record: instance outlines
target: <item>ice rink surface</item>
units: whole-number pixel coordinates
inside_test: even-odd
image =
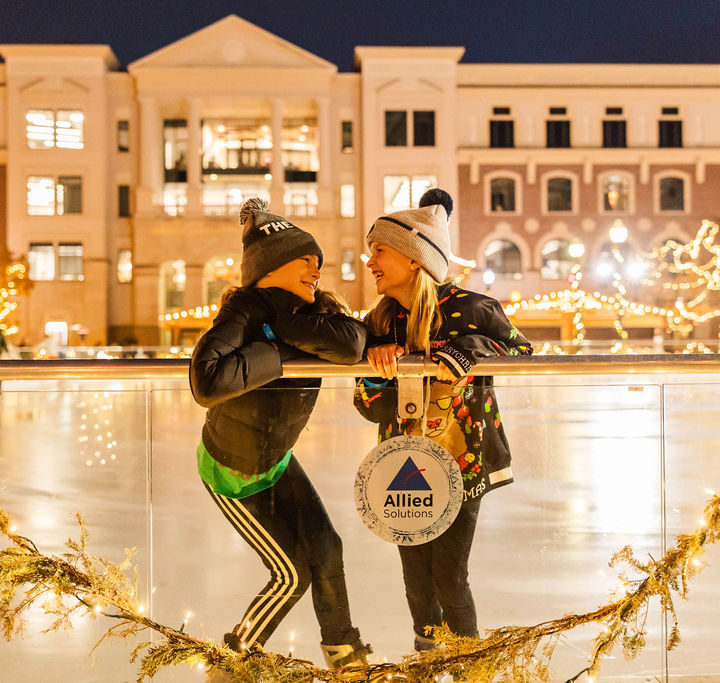
[[[481,629],[510,625],[530,625],[572,613],[588,612],[607,602],[618,584],[617,571],[607,566],[611,555],[630,544],[639,558],[660,557],[678,534],[695,530],[710,490],[720,491],[720,383],[678,378],[662,387],[656,378],[584,378],[586,385],[560,378],[517,378],[498,379],[497,399],[512,451],[515,482],[484,497],[469,568]],[[73,513],[82,513],[90,530],[90,551],[114,561],[123,560],[125,548],[135,548],[141,598],[157,621],[177,628],[188,617],[187,632],[217,640],[238,621],[251,597],[268,580],[264,567],[214,506],[196,474],[195,452],[204,416],[183,383],[164,382],[160,388],[136,382],[4,382],[0,399],[0,502],[18,528],[46,553],[61,553],[66,538],[78,535]],[[353,408],[350,380],[326,380],[313,416],[294,451],[317,488],[344,543],[346,572],[353,620],[375,651],[373,661],[395,661],[412,649],[412,631],[396,549],[365,529],[353,505],[353,480],[359,463],[377,441],[376,426],[363,421]],[[663,625],[658,604],[652,604],[647,618],[648,644],[638,658],[627,663],[619,649],[603,662],[600,681],[720,681],[720,561],[720,548],[710,548],[705,558],[710,564],[690,586],[689,601],[676,600],[682,643],[669,654],[662,647]],[[0,682],[135,682],[138,667],[127,660],[135,644],[113,638],[89,655],[94,644],[111,624],[106,617],[77,619],[72,630],[42,635],[50,620],[37,609],[30,612],[23,638],[0,644]],[[268,649],[322,662],[317,623],[307,593],[267,643]],[[564,681],[585,668],[597,627],[588,626],[566,635],[552,660],[553,680]],[[156,681],[204,681],[204,671],[182,667],[163,670]]]

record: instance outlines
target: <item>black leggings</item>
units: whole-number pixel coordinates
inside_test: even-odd
[[[270,580],[250,604],[234,631],[242,643],[248,647],[255,643],[263,645],[285,616],[311,585],[314,610],[320,626],[323,645],[351,644],[359,638],[359,632],[351,623],[342,556],[342,544],[315,489],[296,458],[292,456],[284,473],[273,487],[242,499],[227,498],[216,493],[206,484],[208,491],[227,519],[258,555],[271,574]]]
[[[477,636],[477,624],[475,606],[468,580],[468,562],[479,511],[480,500],[465,502],[452,525],[439,537],[430,542],[415,546],[398,546],[402,565],[407,599],[413,622],[414,631],[417,635],[424,636],[424,626],[439,625],[445,622],[453,633],[464,636]]]

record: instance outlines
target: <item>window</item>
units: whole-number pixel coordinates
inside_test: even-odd
[[[119,283],[128,283],[132,282],[133,269],[132,256],[132,251],[129,249],[120,249],[118,252],[117,267],[117,279]]]
[[[684,193],[684,179],[676,177],[660,178],[659,188],[660,198],[660,211],[684,211],[685,206]]]
[[[682,121],[678,120],[659,120],[659,138],[658,147],[682,147]]]
[[[606,114],[609,115],[622,115],[623,111],[622,107],[607,107],[606,110]]]
[[[385,111],[385,146],[407,146],[407,112],[403,111]]]
[[[289,217],[294,216],[301,217],[317,215],[318,198],[316,186],[309,184],[297,184],[286,189],[283,196],[285,215]]]
[[[616,212],[621,213],[628,212],[630,209],[629,201],[630,197],[630,181],[628,177],[620,174],[607,174],[602,181],[602,211],[608,213]]]
[[[566,107],[550,107],[549,110],[550,115],[563,115],[563,116],[567,114],[567,110]]]
[[[60,243],[58,246],[58,279],[65,281],[80,281],[84,280],[83,269],[83,245],[80,243]]]
[[[118,217],[130,217],[130,187],[127,185],[118,185]]]
[[[508,279],[520,279],[522,275],[521,257],[519,248],[512,241],[501,239],[491,241],[485,249],[486,268],[493,271],[497,277]]]
[[[515,195],[515,179],[503,177],[493,178],[490,182],[490,200],[492,212],[512,212],[516,210]]]
[[[58,176],[57,183],[53,177],[31,176],[27,180],[27,207],[28,215],[37,216],[48,216],[70,214],[80,214],[82,210],[82,179],[78,176]]]
[[[117,150],[120,152],[129,152],[129,120],[117,120]]]
[[[353,153],[353,121],[342,121],[341,126],[341,151],[344,153]]]
[[[356,277],[355,266],[355,250],[351,248],[342,249],[341,278],[342,281],[355,281]]]
[[[212,257],[203,267],[203,304],[207,305],[219,302],[224,291],[233,286],[239,285],[241,281],[241,272],[242,254],[235,252],[228,252]]]
[[[547,212],[569,212],[573,210],[572,195],[572,180],[568,178],[556,177],[547,179]]]
[[[510,120],[490,120],[490,147],[495,148],[510,148],[514,147],[514,122]]]
[[[317,119],[313,118],[284,119],[281,137],[281,156],[284,173],[285,182],[292,183],[314,183],[317,179],[317,172],[319,168]]]
[[[162,262],[160,266],[161,290],[161,306],[162,312],[183,308],[186,277],[185,261],[181,260]]]
[[[542,248],[542,256],[541,277],[544,279],[565,279],[572,269],[579,261],[584,249],[580,243],[572,243],[566,239],[551,239]]]
[[[163,128],[165,183],[187,182],[187,150],[188,140],[187,121],[183,119],[165,119]]]
[[[663,107],[661,111],[662,115],[678,115],[679,113],[679,108],[677,107]]]
[[[269,173],[273,155],[273,143],[278,144],[279,150],[283,150],[283,167],[295,171],[311,170],[313,156],[309,150],[315,145],[316,131],[314,120],[284,120],[279,143],[272,140],[272,132],[269,119],[257,118],[246,119],[207,119],[202,122],[201,138],[202,142],[202,166],[203,182],[224,181],[220,176],[235,175],[258,175],[263,176]],[[290,180],[294,183],[298,179],[294,177]]]
[[[187,203],[187,187],[185,183],[166,183],[163,188],[163,204],[165,214],[169,216],[181,216],[185,214]]]
[[[435,111],[413,111],[413,142],[414,146],[435,146]]]
[[[256,182],[236,183],[216,182],[204,183],[202,190],[202,202],[204,215],[217,217],[238,216],[244,201],[251,197],[261,197],[269,202],[270,198],[268,181],[260,180]],[[180,194],[180,202],[186,202],[186,195]],[[179,186],[184,192],[185,186]]]
[[[623,148],[627,146],[626,141],[626,121],[622,120],[603,120],[603,147],[608,148]]]
[[[570,148],[570,121],[566,120],[556,120],[552,119],[546,121],[546,146],[549,148]]]
[[[53,243],[30,243],[28,253],[29,275],[30,279],[36,281],[49,281],[54,279],[55,275],[55,257]]]
[[[405,209],[416,208],[423,193],[429,188],[437,185],[437,177],[428,175],[426,176],[384,176],[383,180],[384,198],[384,211],[391,212]]]
[[[355,217],[355,186],[352,184],[343,184],[340,188],[340,213],[342,217],[348,217],[350,218]]]
[[[493,115],[510,115],[511,112],[510,107],[494,107],[493,110]]]
[[[26,138],[29,149],[48,149],[52,148],[69,149],[84,149],[83,129],[84,117],[82,110],[29,110],[26,114]]]

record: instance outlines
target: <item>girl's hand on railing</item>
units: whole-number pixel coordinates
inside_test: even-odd
[[[457,381],[458,377],[444,362],[439,362],[436,373],[436,379],[442,382],[452,382]],[[464,373],[463,376],[468,373]]]
[[[367,352],[367,359],[371,367],[381,376],[386,379],[391,379],[397,376],[397,358],[401,357],[405,352],[403,347],[396,344],[386,344],[369,348]]]

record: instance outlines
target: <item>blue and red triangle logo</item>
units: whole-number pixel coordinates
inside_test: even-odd
[[[432,490],[422,473],[426,470],[418,468],[410,456],[409,456],[388,487],[387,491],[421,491]]]

